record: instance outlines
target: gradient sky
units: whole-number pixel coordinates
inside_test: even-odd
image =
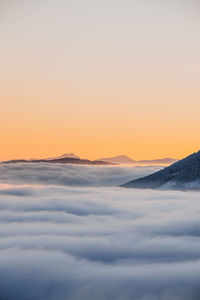
[[[94,159],[98,157],[122,154],[126,154],[136,159],[153,158],[170,156],[180,158],[200,149],[200,17],[200,6],[198,1],[170,0],[78,0],[4,0],[0,0],[0,35],[1,39],[0,54],[1,59],[0,70],[0,83],[1,115],[0,120],[1,136],[0,159],[39,157],[46,157],[68,152],[74,152],[83,157]]]

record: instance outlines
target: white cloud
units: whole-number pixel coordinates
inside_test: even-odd
[[[24,185],[10,184],[1,184],[0,189],[0,294],[2,299],[17,299],[24,300],[28,299],[73,300],[85,299],[90,300],[105,300],[109,299],[126,300],[130,299],[145,300],[197,300],[200,296],[199,284],[200,268],[200,227],[199,216],[200,212],[199,193],[191,192],[159,191],[124,189],[116,187],[73,187],[58,185],[36,185],[36,171],[29,169],[27,179],[23,181],[20,174],[20,180]],[[79,169],[82,175],[86,169],[90,173],[96,173],[103,180],[103,176],[98,167],[92,170],[88,168]],[[5,175],[8,179],[12,176],[12,181],[16,181],[18,170]],[[57,173],[60,166],[54,166]],[[27,173],[22,169],[21,175]]]
[[[145,176],[150,174],[160,169],[162,167],[156,166],[136,167],[106,166],[102,166],[94,167],[96,166],[78,165],[70,165],[41,163],[33,164],[20,164],[0,164],[0,182],[11,183],[26,183],[47,184],[77,186],[114,186],[122,184],[139,177]]]

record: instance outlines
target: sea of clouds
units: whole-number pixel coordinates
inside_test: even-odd
[[[13,183],[24,184],[22,183],[39,184],[51,184],[56,185],[79,186],[116,186],[127,182],[134,179],[148,175],[162,168],[162,166],[139,166],[135,167],[127,166],[99,166],[79,165],[44,163],[19,163],[15,164],[0,164],[0,182]]]
[[[152,172],[153,168],[143,167],[138,168],[126,167],[98,167],[47,165],[0,165],[0,299],[15,300],[116,300],[200,300],[200,217],[200,192],[157,191],[149,190],[126,189],[113,186],[128,180],[142,176]]]

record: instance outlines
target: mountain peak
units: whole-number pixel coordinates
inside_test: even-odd
[[[60,159],[65,158],[72,158],[79,159],[81,158],[73,153],[65,153],[56,157],[48,158],[48,160]]]
[[[61,155],[56,158],[75,158],[79,159],[81,158],[73,153],[65,153]]]
[[[103,161],[114,164],[131,164],[135,163],[135,161],[126,155],[119,155],[117,156],[105,158],[101,158],[97,160]]]

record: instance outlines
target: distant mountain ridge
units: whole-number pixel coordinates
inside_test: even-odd
[[[155,164],[164,165],[168,165],[173,163],[177,161],[177,159],[169,158],[158,159],[150,160],[134,160],[126,155],[120,155],[112,157],[105,158],[101,158],[96,160],[83,159],[73,153],[65,153],[56,157],[53,157],[41,159],[29,158],[31,159],[14,159],[2,162],[4,163],[8,163],[29,162],[33,162],[33,163],[37,162],[66,163],[80,164],[101,165],[105,164],[106,165],[110,164],[115,165],[121,164],[136,165],[157,165]]]
[[[125,155],[121,155],[117,156],[105,158],[102,158],[98,159],[98,160],[107,162],[116,164],[125,163],[123,164],[127,163],[125,164],[135,163],[135,161],[129,157]]]
[[[200,151],[193,154],[157,172],[142,178],[137,179],[121,185],[123,187],[133,188],[146,189],[152,189],[163,188],[170,189],[168,188],[175,189],[200,189]]]
[[[24,160],[26,159],[12,160],[0,162],[3,164],[20,163],[51,163],[70,164],[88,165],[111,165],[110,163],[102,161],[93,161],[85,159],[82,159],[66,157],[64,158],[46,159],[38,159]]]
[[[135,165],[140,164],[144,165],[153,164],[164,164],[168,165],[173,163],[179,160],[172,158],[155,159],[153,160],[142,160],[136,161],[138,160],[133,160],[133,159],[125,155],[120,155],[118,156],[110,157],[106,158],[102,158],[98,159],[98,160],[107,162],[115,164],[131,164]]]

